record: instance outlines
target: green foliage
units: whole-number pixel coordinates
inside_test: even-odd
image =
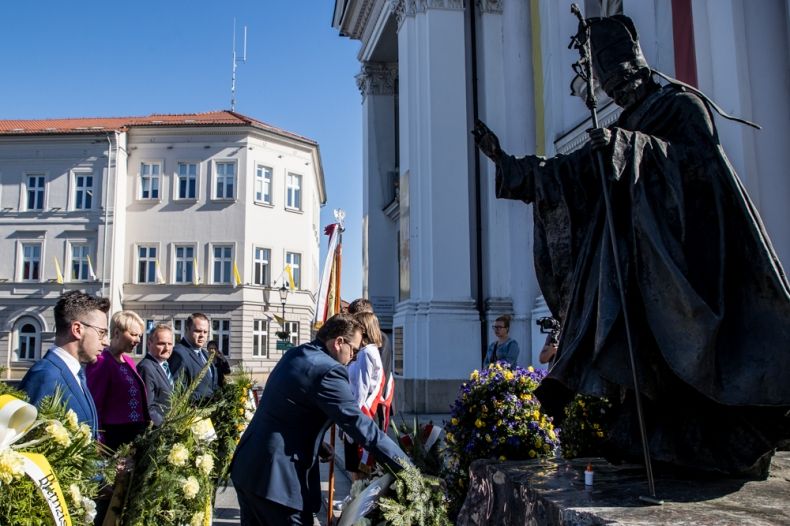
[[[562,455],[567,458],[602,456],[602,448],[610,421],[612,404],[608,399],[584,395],[577,395],[572,402],[565,407],[565,415],[560,432]]]
[[[237,444],[243,432],[254,414],[254,405],[251,399],[252,380],[250,374],[241,370],[227,379],[229,380],[218,392],[211,416],[217,435],[215,447],[217,462],[217,485],[223,485],[228,481],[230,465]]]
[[[451,524],[448,514],[444,488],[441,479],[434,477],[423,475],[417,467],[408,466],[397,475],[392,487],[395,496],[381,498],[378,503],[386,524],[394,526],[443,526]]]

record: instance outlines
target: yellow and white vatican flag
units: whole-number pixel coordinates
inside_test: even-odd
[[[57,257],[53,257],[56,274],[56,279],[57,283],[62,284],[64,283],[64,280],[60,265],[58,260]]]
[[[88,274],[90,280],[93,281],[97,281],[97,276],[95,273],[90,256],[87,256]]]
[[[340,311],[341,253],[343,227],[341,223],[333,223],[325,228],[325,235],[329,235],[329,244],[319,287],[316,306],[316,317],[314,321],[314,327],[318,328],[330,317]]]
[[[233,266],[233,275],[234,287],[241,285],[242,281],[242,279],[236,262],[234,259]]]
[[[158,284],[164,284],[165,282],[159,261],[160,260],[156,259],[155,264],[156,275],[156,279]]]
[[[15,452],[11,446],[25,435],[36,420],[37,411],[34,406],[11,395],[0,395],[0,452],[9,456],[18,456],[21,461],[23,471],[32,481],[42,495],[49,508],[56,526],[71,526],[71,520],[63,493],[47,459],[42,454],[23,452]]]
[[[292,268],[291,265],[286,265],[285,269],[285,273],[286,273],[288,277],[289,287],[292,292],[295,288],[296,288],[293,276]]]
[[[193,285],[199,285],[200,283],[200,277],[198,273],[198,264],[197,257],[196,255],[193,259],[192,265],[193,269],[193,274],[192,279],[193,281]]]

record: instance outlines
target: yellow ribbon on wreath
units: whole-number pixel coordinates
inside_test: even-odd
[[[47,459],[41,454],[16,451],[24,460],[24,472],[33,482],[43,497],[49,508],[56,526],[71,526],[71,520],[63,493]],[[11,395],[0,395],[0,451],[6,449],[23,437],[36,420],[38,412],[34,406]]]

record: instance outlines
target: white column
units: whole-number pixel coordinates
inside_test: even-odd
[[[402,180],[407,178],[408,196],[410,298],[397,306],[394,325],[403,328],[404,346],[404,370],[407,405],[418,411],[446,411],[447,405],[455,396],[461,381],[480,364],[479,316],[472,298],[470,190],[471,170],[470,166],[466,35],[463,2],[456,0],[398,1],[396,8],[401,14],[398,36],[400,93],[400,167]]]
[[[373,301],[383,329],[391,329],[393,312],[382,309],[381,305],[394,305],[398,298],[398,225],[384,213],[384,209],[395,199],[395,180],[398,163],[396,156],[396,103],[397,63],[363,63],[361,73],[356,77],[363,99],[363,295]]]

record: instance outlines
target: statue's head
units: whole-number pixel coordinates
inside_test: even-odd
[[[604,91],[620,106],[627,107],[636,102],[638,89],[650,76],[650,69],[641,50],[636,29],[631,19],[623,14],[609,17],[588,19],[595,77]]]

